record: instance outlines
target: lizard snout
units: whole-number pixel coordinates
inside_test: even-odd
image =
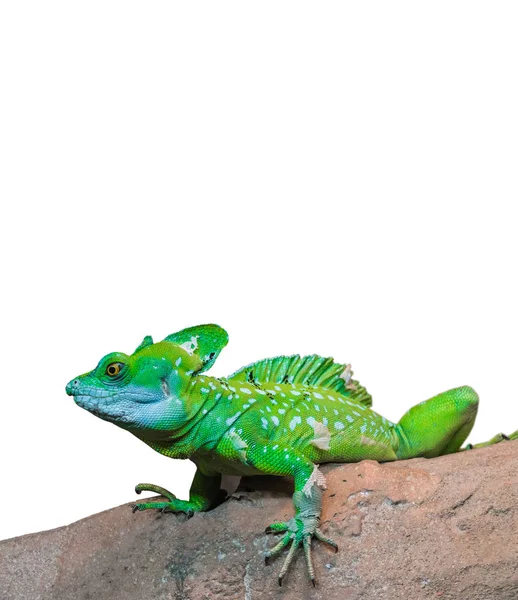
[[[67,395],[72,396],[75,394],[78,389],[79,385],[79,379],[75,379],[71,381],[66,385],[66,391]]]

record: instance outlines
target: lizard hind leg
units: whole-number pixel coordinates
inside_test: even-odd
[[[285,548],[289,546],[287,554],[282,567],[278,574],[278,583],[282,586],[283,580],[298,549],[302,549],[305,557],[308,575],[311,582],[315,587],[315,574],[312,562],[311,551],[311,541],[313,537],[330,545],[337,551],[337,544],[326,536],[319,530],[322,505],[322,490],[325,486],[325,478],[314,463],[305,456],[299,449],[283,444],[272,444],[265,440],[260,443],[256,440],[249,442],[246,457],[248,464],[264,474],[293,477],[295,490],[292,498],[295,511],[294,517],[285,522],[275,523],[266,528],[266,533],[283,533],[282,539],[269,551],[265,552],[265,561],[268,565],[269,559],[280,555]]]
[[[396,456],[400,459],[414,458],[422,456],[429,458],[451,453],[458,451],[468,436],[474,424],[478,406],[478,396],[472,388],[464,386],[440,394],[413,407],[405,414],[394,428],[399,444]]]
[[[322,502],[322,493],[321,489],[325,487],[325,481],[323,476],[315,465],[309,461],[302,463],[302,457],[296,457],[300,463],[294,471],[276,474],[293,474],[295,481],[295,491],[293,495],[293,502],[295,509],[295,515],[288,522],[275,523],[266,528],[266,533],[284,533],[280,542],[265,555],[266,565],[270,559],[280,555],[284,548],[290,546],[287,554],[278,576],[278,584],[281,585],[298,548],[302,547],[306,563],[307,571],[311,583],[316,586],[316,579],[311,554],[311,542],[313,537],[332,546],[337,552],[338,546],[334,541],[323,534],[319,528]]]

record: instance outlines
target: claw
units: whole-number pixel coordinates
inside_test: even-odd
[[[278,580],[279,586],[282,586],[282,582],[290,566],[297,548],[303,546],[308,575],[312,585],[316,588],[316,581],[311,554],[311,541],[314,535],[319,540],[330,545],[337,553],[338,545],[330,538],[324,535],[322,531],[314,526],[309,529],[298,521],[294,519],[297,524],[297,530],[295,531],[294,525],[291,521],[287,523],[275,523],[266,528],[265,533],[277,533],[283,531],[285,532],[282,538],[265,556],[265,565],[269,564],[271,559],[279,555],[288,544],[290,544],[289,550],[278,576]]]
[[[315,580],[314,570],[311,558],[311,535],[307,535],[307,536],[303,538],[303,544],[304,552],[308,573],[311,581]]]
[[[291,537],[290,533],[286,533],[278,544],[268,551],[266,555],[267,558],[273,558],[281,553],[282,550],[289,544]]]
[[[281,533],[287,531],[288,531],[289,527],[286,523],[280,522],[282,523],[274,523],[270,525],[265,529],[265,533],[269,534],[270,533]]]
[[[319,540],[329,545],[334,548],[335,552],[338,552],[338,544],[333,540],[322,533],[320,529],[316,529],[315,533],[315,537]]]
[[[287,571],[291,563],[296,550],[299,545],[299,543],[295,537],[293,540],[285,560],[278,577],[279,577],[279,582],[281,582]]]
[[[486,442],[475,444],[469,444],[463,449],[482,448],[486,447],[499,443],[503,441],[507,441],[512,440],[517,438],[517,431],[508,436],[508,435],[501,433],[496,435],[488,441]]]

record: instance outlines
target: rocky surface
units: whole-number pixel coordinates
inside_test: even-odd
[[[142,599],[183,600],[222,599],[261,600],[266,599],[387,600],[410,599],[514,600],[518,598],[518,442],[504,442],[490,448],[480,449],[430,460],[420,459],[381,465],[371,460],[356,464],[323,466],[329,485],[324,497],[323,530],[340,543],[339,554],[317,541],[312,545],[318,584],[315,590],[307,582],[303,556],[299,554],[282,588],[278,587],[276,575],[282,558],[265,567],[263,553],[276,539],[262,532],[271,521],[288,519],[293,514],[287,481],[262,477],[245,480],[235,496],[207,514],[197,514],[190,520],[171,514],[160,515],[150,512],[132,514],[129,504],[90,517],[66,527],[0,542],[0,600],[125,600]]]

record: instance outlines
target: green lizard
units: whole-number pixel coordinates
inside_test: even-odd
[[[295,486],[293,497],[295,515],[290,521],[270,525],[266,531],[284,533],[281,541],[267,553],[266,559],[277,556],[289,545],[289,551],[277,578],[280,585],[297,548],[303,547],[310,579],[316,584],[311,557],[311,539],[315,537],[337,549],[337,545],[318,528],[325,480],[316,465],[327,462],[354,462],[366,459],[389,461],[419,457],[433,457],[458,451],[473,427],[478,405],[478,396],[471,387],[461,387],[440,394],[411,408],[398,423],[393,423],[371,410],[371,397],[363,386],[353,379],[350,367],[319,356],[283,356],[259,361],[239,370],[227,378],[215,378],[202,374],[210,368],[229,339],[227,333],[216,325],[203,325],[182,330],[155,344],[148,335],[132,355],[113,353],[103,357],[95,369],[69,382],[65,389],[80,407],[129,431],[158,452],[172,458],[191,459],[197,466],[188,501],[180,500],[163,488],[150,484],[137,484],[136,492],[155,491],[168,499],[163,502],[146,502],[135,505],[134,510],[158,509],[175,512],[205,511],[217,504],[220,494],[221,474],[245,475],[266,474],[293,477]],[[501,433],[486,444],[506,439]]]

